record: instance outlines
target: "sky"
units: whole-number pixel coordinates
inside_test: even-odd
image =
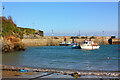
[[[52,29],[53,31],[54,36],[75,36],[80,34],[82,36],[88,35],[89,36],[102,36],[100,35],[109,36],[114,35],[118,33],[118,3],[116,2],[3,2],[4,7],[5,5],[4,16],[6,17],[11,16],[13,20],[17,25],[18,27],[29,28],[33,28],[37,30],[41,30],[44,31],[44,35],[47,36],[51,36],[52,34]],[[104,34],[103,32],[104,30]]]
[[[3,2],[119,2],[119,0],[3,0]]]

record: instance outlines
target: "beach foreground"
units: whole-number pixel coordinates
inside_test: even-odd
[[[69,70],[63,70],[47,69],[41,69],[35,68],[21,67],[15,66],[1,65],[2,69],[2,76],[3,80],[5,78],[28,78],[34,80],[36,80],[40,78],[105,78],[118,79],[118,78],[120,75],[120,73],[118,72],[110,71],[112,72],[108,71],[85,71]]]

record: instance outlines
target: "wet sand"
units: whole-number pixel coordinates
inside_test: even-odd
[[[37,76],[43,74],[39,72],[40,73],[34,72],[25,72],[11,71],[3,70],[2,73],[2,78],[33,78]]]

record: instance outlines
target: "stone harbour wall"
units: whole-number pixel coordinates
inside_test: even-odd
[[[64,41],[64,36],[46,36],[44,37],[40,38],[42,39],[22,39],[22,43],[26,46],[59,46],[59,43]],[[110,37],[98,37],[94,39],[90,39],[93,41],[99,44],[109,44],[108,39],[109,41]],[[73,41],[70,36],[67,36],[66,38],[66,42],[71,42],[72,44],[72,40]],[[81,43],[86,39],[80,39],[82,38],[78,39],[74,39],[74,41],[79,42],[77,43]],[[89,40],[89,39],[88,38],[88,40]]]

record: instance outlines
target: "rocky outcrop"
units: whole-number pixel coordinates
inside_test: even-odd
[[[4,53],[12,51],[22,51],[20,50],[25,51],[26,50],[25,46],[22,44],[23,43],[19,41],[21,40],[14,41],[16,39],[10,39],[13,41],[6,40],[1,40],[2,44],[2,53]]]

